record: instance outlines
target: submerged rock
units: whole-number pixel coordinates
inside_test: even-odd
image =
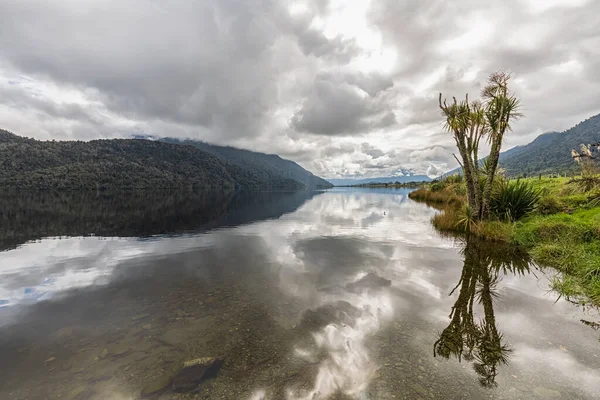
[[[160,377],[148,383],[141,391],[141,399],[153,398],[167,392],[170,386],[172,391],[180,393],[193,391],[205,380],[216,377],[221,366],[222,360],[214,357],[204,357],[186,361],[177,368],[168,370]]]
[[[119,343],[111,348],[110,355],[114,358],[122,357],[123,356],[129,353],[132,349],[128,344],[124,343]]]
[[[150,316],[150,314],[148,313],[142,313],[144,314],[139,314],[132,317],[132,321],[138,321],[146,318]]]
[[[102,359],[104,359],[108,356],[109,352],[108,349],[105,348],[100,355],[101,360]]]
[[[177,374],[173,380],[172,389],[175,392],[186,392],[194,390],[199,384],[205,380],[216,377],[219,371],[222,361],[221,359],[210,357],[205,357],[187,361],[184,363],[183,367]]]
[[[89,398],[91,394],[90,390],[88,390],[85,386],[81,386],[73,389],[66,395],[66,399],[69,400],[81,400]]]
[[[145,399],[164,392],[168,388],[172,381],[175,374],[172,372],[169,373],[166,373],[158,379],[154,380],[149,383],[142,389],[141,394],[141,398]]]

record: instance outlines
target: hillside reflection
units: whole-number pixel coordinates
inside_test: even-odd
[[[450,323],[441,333],[434,345],[434,355],[446,358],[455,357],[459,360],[472,361],[474,370],[478,374],[481,385],[488,387],[495,387],[499,366],[508,364],[512,349],[497,326],[494,311],[494,301],[499,298],[498,287],[502,275],[510,274],[521,275],[529,273],[530,260],[527,254],[509,245],[487,243],[468,237],[462,244],[461,252],[464,258],[464,264],[459,282],[451,292],[451,296],[458,290],[458,296],[449,315]],[[476,319],[478,309],[482,309],[483,315],[480,320]]]
[[[29,241],[49,237],[74,237],[87,236],[118,237],[145,237],[157,235],[167,235],[201,231],[223,226],[235,226],[261,220],[275,218],[295,210],[318,192],[189,192],[134,191],[130,192],[33,192],[1,193],[0,198],[0,251],[11,249]]]

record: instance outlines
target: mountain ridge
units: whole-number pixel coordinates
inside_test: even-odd
[[[578,149],[580,145],[600,142],[600,113],[582,121],[562,132],[554,131],[545,132],[537,136],[534,140],[527,144],[517,146],[500,153],[499,166],[504,168],[508,176],[517,176],[555,173],[564,174],[579,170],[571,156],[571,149]],[[444,173],[443,177],[458,173],[462,169],[459,167]],[[482,163],[488,156],[481,158]]]
[[[139,139],[101,139],[89,141],[43,141],[22,137],[0,128],[0,187],[5,189],[28,190],[95,190],[118,189],[169,189],[194,188],[297,190],[307,187],[304,183],[283,174],[266,175],[260,170],[225,161],[212,154],[194,146]],[[315,176],[299,167],[306,175]]]
[[[595,143],[600,141],[600,113],[582,121],[567,130],[560,132],[547,132],[538,136],[529,144],[521,146],[519,151],[513,154],[505,155],[499,164],[506,170],[508,175],[513,176],[526,174],[531,175],[549,173],[569,173],[578,169],[571,156],[571,149],[578,149],[581,144]]]
[[[278,155],[272,154],[262,153],[230,146],[221,146],[210,144],[205,142],[188,139],[178,139],[165,137],[157,140],[169,143],[190,145],[215,156],[221,160],[235,165],[241,168],[251,168],[255,170],[257,174],[265,179],[275,176],[282,176],[288,179],[292,179],[300,182],[309,189],[327,188],[332,186],[329,182],[315,175],[291,160],[284,159]]]

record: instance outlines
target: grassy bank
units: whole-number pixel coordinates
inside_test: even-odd
[[[410,193],[410,197],[415,200],[442,207],[442,211],[433,217],[432,222],[439,231],[455,233],[468,233],[487,240],[509,242],[526,248],[536,263],[557,269],[560,273],[553,282],[553,288],[570,299],[584,301],[588,299],[600,306],[600,201],[596,200],[600,194],[597,189],[585,192],[567,178],[549,178],[543,179],[531,178],[524,180],[539,191],[541,195],[535,210],[515,222],[503,221],[499,219],[481,222],[473,222],[465,208],[466,201],[463,183],[454,181],[436,183]]]

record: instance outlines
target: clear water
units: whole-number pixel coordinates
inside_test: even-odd
[[[138,399],[142,389],[156,383],[180,362],[199,357],[221,357],[224,361],[219,374],[192,394],[158,393],[156,399],[480,399],[587,399],[600,398],[600,334],[580,321],[599,321],[598,311],[575,306],[548,290],[552,272],[531,265],[526,255],[505,246],[441,237],[428,223],[435,210],[407,199],[408,190],[352,190],[311,193],[210,194],[34,195],[1,196],[0,204],[0,399]]]

